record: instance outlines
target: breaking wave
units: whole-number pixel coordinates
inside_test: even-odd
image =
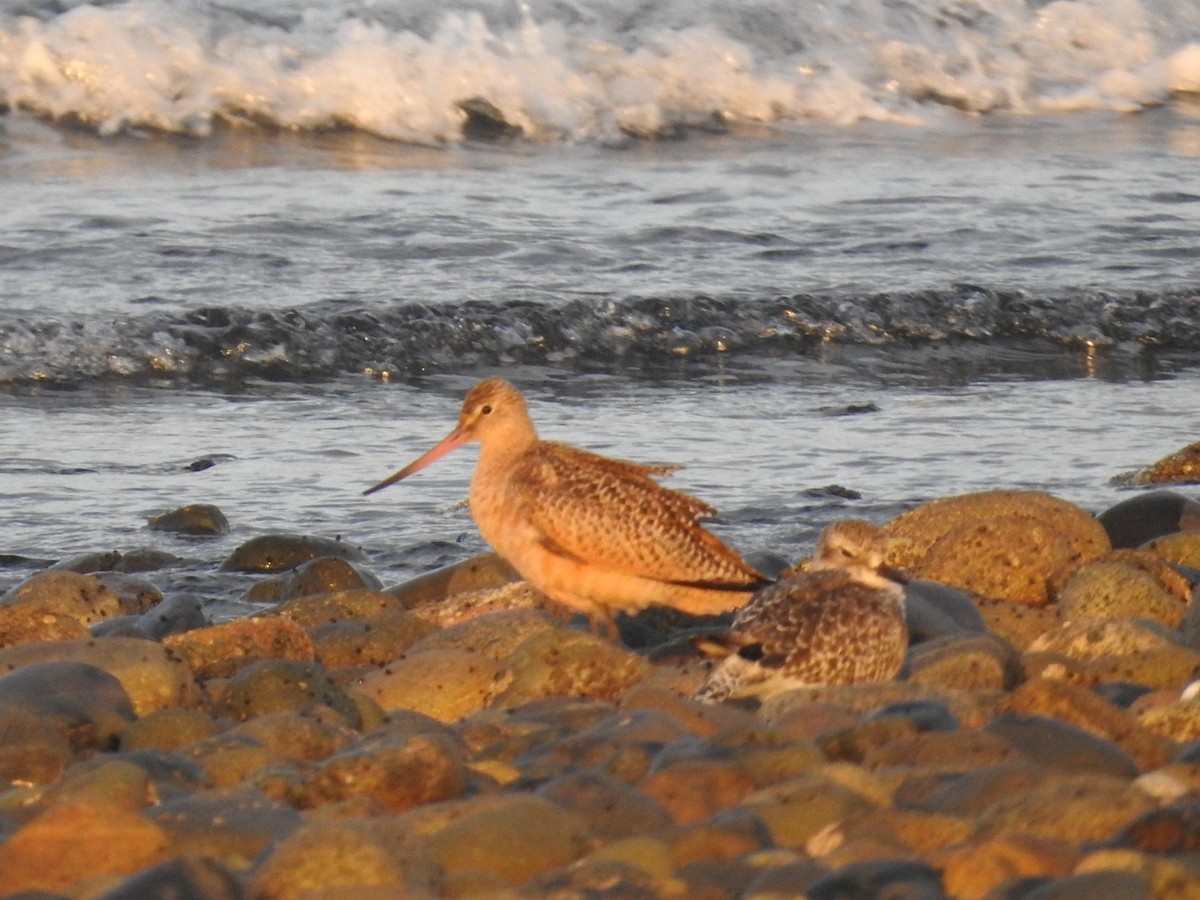
[[[488,366],[525,365],[614,371],[684,359],[704,361],[818,355],[831,346],[894,349],[947,346],[1058,345],[1100,353],[1112,348],[1173,351],[1200,350],[1200,292],[1091,294],[1051,297],[963,286],[950,290],[850,298],[809,294],[753,299],[706,296],[632,298],[621,301],[578,300],[557,306],[471,302],[446,307],[403,302],[383,309],[330,302],[283,310],[206,307],[183,313],[158,312],[121,320],[89,319],[74,322],[13,316],[0,323],[0,384],[40,384],[73,387],[104,380],[167,385],[202,385],[260,379],[279,382],[312,382],[361,373],[384,380]]]
[[[855,0],[830,4],[711,0],[603,0],[586,4],[551,0],[458,0],[452,5],[426,0],[400,3],[341,0],[320,3],[194,0],[172,3],[150,0],[89,4],[24,0],[0,15],[0,107],[85,125],[103,134],[145,129],[201,136],[223,126],[297,130],[353,129],[405,142],[437,144],[470,138],[593,141],[676,134],[689,128],[720,129],[740,123],[895,121],[920,123],[943,114],[1056,113],[1088,109],[1134,111],[1200,92],[1200,6],[1189,0],[997,0],[985,4],[966,0]]]

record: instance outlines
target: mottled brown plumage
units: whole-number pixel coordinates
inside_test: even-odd
[[[859,519],[835,523],[823,532],[809,571],[795,573],[760,591],[737,613],[723,647],[725,655],[696,694],[698,701],[711,702],[744,695],[766,695],[797,686],[887,681],[896,674],[904,661],[907,639],[902,585],[884,567],[884,541],[876,527]]]
[[[634,611],[655,603],[698,614],[726,611],[744,603],[767,579],[698,523],[715,512],[708,504],[660,485],[651,476],[670,474],[674,467],[650,466],[612,459],[559,443],[539,440],[520,392],[502,379],[488,379],[473,387],[464,402],[456,429],[425,455],[366,492],[372,493],[409,475],[471,439],[480,441],[481,451],[470,489],[470,509],[482,535],[523,577],[557,603],[603,619],[618,611]]]

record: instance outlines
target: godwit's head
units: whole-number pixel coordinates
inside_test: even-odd
[[[885,565],[887,550],[887,541],[881,530],[872,523],[859,519],[848,519],[831,524],[822,533],[810,567],[811,570],[840,570],[848,573],[857,580],[867,584],[877,585],[884,581],[904,582],[904,575]]]
[[[463,403],[456,428],[434,447],[410,464],[364,492],[370,494],[382,489],[425,467],[455,449],[473,440],[478,440],[489,446],[503,446],[515,449],[523,449],[537,440],[536,432],[528,414],[524,398],[512,384],[499,378],[489,378],[475,385],[468,393]]]

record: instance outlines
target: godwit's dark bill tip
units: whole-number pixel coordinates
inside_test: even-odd
[[[387,487],[399,480],[398,475],[394,475],[362,491],[362,496],[370,495]]]

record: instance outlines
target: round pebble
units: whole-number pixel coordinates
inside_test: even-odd
[[[1158,579],[1143,569],[1114,562],[1099,562],[1086,565],[1075,573],[1060,592],[1057,600],[1059,609],[1064,619],[1116,619],[1142,617],[1156,621],[1170,628],[1177,628],[1183,620],[1186,602],[1166,590]]]
[[[921,576],[991,598],[1042,607],[1054,599],[1053,585],[1063,579],[1077,559],[1077,554],[1066,538],[1034,516],[1011,514],[991,517],[981,521],[968,521],[949,530],[929,548],[913,570]]]
[[[214,536],[228,534],[231,528],[226,517],[218,507],[210,504],[189,504],[177,508],[161,515],[149,517],[148,524],[150,530],[196,536]]]
[[[255,537],[241,545],[222,563],[220,570],[227,572],[268,573],[288,570],[319,557],[335,557],[355,561],[365,559],[361,549],[341,541],[321,537],[290,534],[269,534]]]
[[[1135,548],[1157,537],[1182,530],[1194,519],[1200,526],[1200,504],[1177,492],[1166,490],[1143,492],[1118,503],[1099,514],[1098,519],[1108,534],[1113,548]]]
[[[300,564],[285,574],[261,580],[246,591],[245,599],[252,602],[278,602],[304,596],[350,590],[377,590],[382,586],[376,577],[343,558],[334,555],[316,558]]]

